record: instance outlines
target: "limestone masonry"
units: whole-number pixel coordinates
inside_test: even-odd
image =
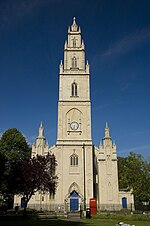
[[[49,152],[54,154],[58,163],[56,173],[58,177],[58,185],[56,193],[53,197],[48,194],[42,194],[38,192],[32,197],[28,206],[37,209],[43,209],[59,211],[77,211],[89,207],[90,199],[96,197],[97,207],[98,210],[119,210],[123,208],[128,208],[132,210],[134,207],[133,197],[131,192],[119,191],[118,184],[118,177],[117,160],[116,145],[114,144],[110,135],[110,130],[107,123],[105,128],[104,135],[102,142],[98,148],[92,144],[91,127],[91,111],[90,88],[90,71],[88,61],[85,60],[85,46],[81,34],[81,30],[78,26],[74,17],[72,26],[68,28],[68,38],[64,46],[64,61],[60,63],[59,74],[59,89],[58,112],[58,124],[56,145],[49,147],[44,136],[43,127],[42,122],[39,129],[39,134],[34,145],[32,145],[32,157],[37,155],[45,155]],[[19,203],[20,198],[16,197],[15,203]]]

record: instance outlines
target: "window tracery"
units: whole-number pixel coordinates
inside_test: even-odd
[[[78,166],[78,155],[74,153],[70,156],[70,165],[73,166]]]

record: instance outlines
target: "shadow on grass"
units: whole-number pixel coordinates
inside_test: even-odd
[[[24,218],[23,216],[0,216],[0,225],[3,226],[27,226],[25,225],[32,226],[83,226],[86,224],[77,220],[74,220],[70,221],[66,219],[38,219],[35,217],[31,217],[29,216]]]

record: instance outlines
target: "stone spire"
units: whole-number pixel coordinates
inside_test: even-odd
[[[44,129],[42,123],[42,121],[41,121],[39,129],[39,133],[38,138],[44,138]]]
[[[76,23],[76,18],[74,16],[73,21],[73,23],[71,27],[72,32],[73,31],[77,31],[78,29],[78,25]]]
[[[110,135],[110,130],[108,126],[108,123],[106,121],[105,134],[104,138],[111,138]]]
[[[44,136],[44,129],[42,123],[42,121],[41,121],[39,129],[39,133],[36,139],[36,143],[32,145],[32,157],[35,157],[37,155],[44,155],[44,153],[48,153],[48,147],[49,149],[48,145],[44,145],[46,144],[46,138]]]

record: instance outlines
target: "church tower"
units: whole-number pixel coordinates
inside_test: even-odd
[[[74,17],[72,26],[68,28],[68,38],[64,46],[64,62],[61,61],[59,71],[59,90],[58,113],[58,130],[56,148],[52,148],[51,151],[55,154],[58,161],[57,172],[59,178],[56,196],[57,203],[66,203],[68,210],[72,211],[79,210],[80,206],[84,208],[89,205],[90,198],[93,198],[93,153],[91,133],[91,112],[90,89],[90,79],[89,66],[88,61],[85,65],[85,46],[81,36],[81,31],[76,22]]]
[[[104,138],[102,139],[102,143],[100,144],[97,156],[98,164],[98,193],[99,201],[98,199],[99,204],[99,208],[102,210],[107,210],[105,209],[111,210],[118,209],[120,208],[119,204],[119,200],[118,191],[119,190],[118,185],[118,177],[117,160],[116,145],[114,144],[110,135],[110,130],[108,126],[108,124],[106,121],[106,125],[104,133]]]
[[[85,48],[84,43],[81,36],[81,31],[76,22],[74,17],[72,26],[68,28],[68,39],[65,43],[64,48],[64,65],[61,60],[60,66],[59,77],[59,90],[58,113],[58,128],[57,145],[69,145],[74,144],[79,145],[83,145],[83,143],[90,145],[92,144],[91,135],[91,112],[90,89],[89,85],[90,81],[89,66],[88,61],[85,66]]]

